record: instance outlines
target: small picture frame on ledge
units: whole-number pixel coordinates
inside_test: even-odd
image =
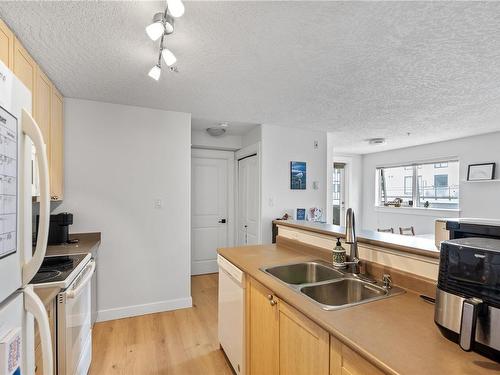
[[[495,175],[495,169],[496,163],[482,163],[480,164],[472,164],[468,165],[467,181],[476,181],[493,180]]]
[[[306,209],[304,208],[297,208],[296,211],[296,220],[305,220],[306,218]]]

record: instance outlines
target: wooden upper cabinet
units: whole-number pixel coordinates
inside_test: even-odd
[[[51,200],[63,200],[63,97],[42,70],[4,22],[0,19],[0,58],[32,93],[32,106],[31,111],[33,116],[40,128],[46,144],[47,160],[49,164],[50,184],[50,192]]]
[[[63,200],[63,183],[64,179],[63,168],[63,145],[64,141],[63,136],[63,97],[54,86],[52,86],[51,109],[50,144],[51,148],[50,157],[50,190],[51,200]]]
[[[261,375],[266,374],[273,375],[277,375],[279,370],[279,354],[278,350],[279,330],[279,315],[278,306],[279,302],[272,292],[254,279],[249,279],[249,285],[247,285],[247,290],[248,296],[247,300],[249,307],[247,310],[247,345],[247,373],[251,375]]]
[[[329,356],[330,348],[329,333],[323,329],[292,307],[281,301],[279,308],[279,371],[280,375],[329,375]]]
[[[14,58],[14,35],[12,32],[4,22],[0,19],[0,59],[8,68],[12,70],[13,66]]]
[[[34,95],[35,99],[35,107],[33,111],[35,120],[40,128],[47,148],[47,160],[50,161],[50,139],[51,117],[51,109],[52,83],[39,67],[36,68],[36,80],[35,85],[36,91]],[[49,173],[50,171],[50,164],[49,166]]]
[[[36,93],[35,88],[36,82],[37,64],[30,55],[25,49],[17,38],[14,38],[14,49],[13,70],[14,74],[18,77],[31,92],[32,94],[32,113],[36,118]]]

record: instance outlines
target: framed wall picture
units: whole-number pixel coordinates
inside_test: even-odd
[[[293,190],[306,190],[306,162],[290,161],[290,188]]]
[[[468,165],[468,169],[467,178],[468,181],[473,181],[490,180],[494,179],[495,171],[495,163],[482,163],[480,164],[472,164]]]
[[[305,220],[306,218],[306,209],[304,208],[297,208],[296,211],[296,220]]]

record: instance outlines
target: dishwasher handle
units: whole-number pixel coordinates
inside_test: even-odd
[[[78,296],[87,285],[90,281],[94,273],[95,267],[96,269],[96,264],[94,260],[90,260],[88,265],[86,269],[83,273],[80,280],[79,281],[77,286],[66,292],[66,297],[70,299],[75,298]]]

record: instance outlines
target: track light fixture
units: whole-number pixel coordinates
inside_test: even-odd
[[[184,6],[181,0],[167,0],[167,7],[164,12],[156,13],[153,17],[152,23],[146,27],[146,32],[152,41],[156,41],[161,38],[160,43],[159,57],[158,58],[157,64],[152,67],[148,74],[152,78],[158,81],[161,74],[161,62],[162,58],[166,65],[170,67],[169,71],[177,72],[177,68],[173,67],[177,60],[173,52],[165,47],[165,36],[172,34],[174,31],[174,17],[181,17],[184,13]]]
[[[174,21],[173,17],[165,12],[166,13],[161,12],[154,14],[152,23],[146,27],[146,32],[150,39],[154,41],[158,40],[163,34],[169,34],[173,33],[174,29]]]

